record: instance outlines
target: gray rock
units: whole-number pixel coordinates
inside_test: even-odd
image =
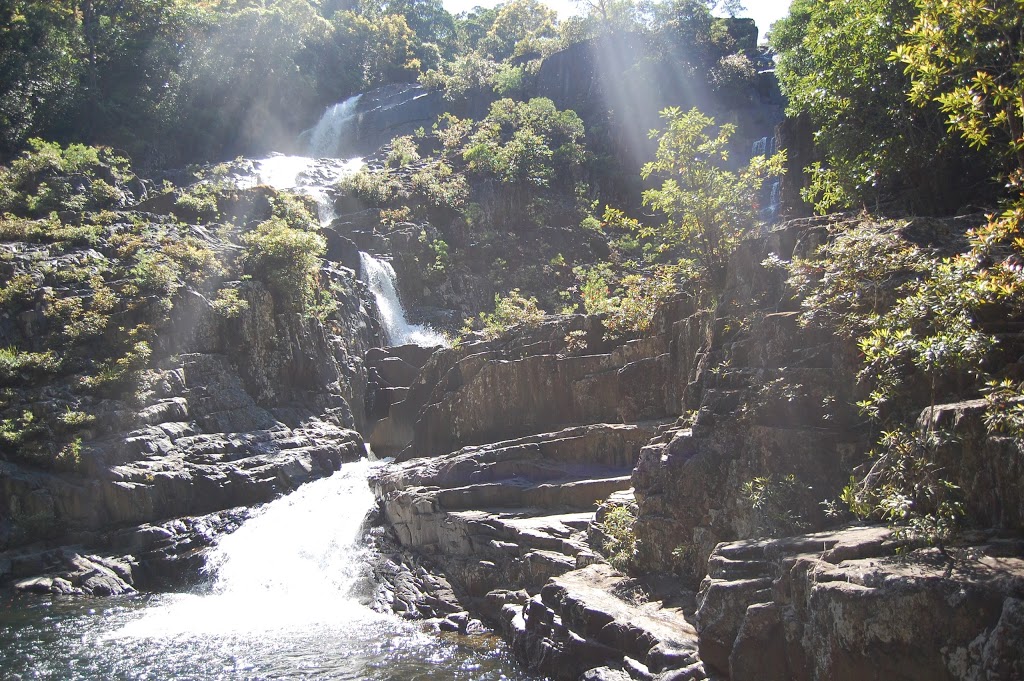
[[[1024,646],[1019,634],[1020,594],[1024,592],[1024,557],[991,557],[983,544],[963,553],[961,559],[950,564],[934,550],[919,550],[898,558],[895,544],[883,541],[886,529],[868,527],[772,541],[721,544],[714,553],[734,561],[751,560],[761,564],[762,579],[733,579],[716,570],[709,574],[698,596],[697,624],[702,659],[735,681],[785,679],[957,679],[1018,678]]]

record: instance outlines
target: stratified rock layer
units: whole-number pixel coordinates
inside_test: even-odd
[[[702,660],[737,681],[920,679],[1024,679],[1024,561],[1020,541],[990,540],[947,557],[934,550],[919,550],[898,557],[885,529],[868,527],[765,541],[734,542],[718,546],[709,560],[709,572],[698,595],[697,625]]]

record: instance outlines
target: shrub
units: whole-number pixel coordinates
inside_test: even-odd
[[[377,207],[385,206],[395,198],[401,188],[400,182],[389,173],[385,171],[377,172],[362,168],[357,172],[347,176],[339,182],[339,189],[349,193],[370,206]]]
[[[61,366],[61,360],[51,351],[41,353],[20,351],[13,347],[0,348],[0,382],[9,383],[17,379],[25,378],[38,373],[55,373],[59,371]]]
[[[533,326],[538,324],[543,320],[545,312],[539,308],[536,297],[525,297],[521,294],[519,289],[513,289],[507,296],[503,297],[499,294],[495,295],[495,308],[493,313],[487,313],[481,312],[477,320],[467,320],[464,331],[470,331],[474,325],[478,326],[483,332],[486,338],[491,339],[495,338],[516,325]]]
[[[636,519],[634,512],[627,506],[616,506],[608,510],[598,526],[605,537],[602,547],[611,565],[616,569],[624,572],[628,570],[632,563],[636,550],[637,541],[634,532],[634,526]]]
[[[929,263],[925,253],[901,237],[894,223],[861,222],[851,229],[848,225],[833,227],[831,240],[821,246],[808,258],[796,258],[786,265],[790,274],[788,282],[801,299],[801,323],[836,330],[847,337],[856,337],[866,330],[871,315],[881,314],[892,306],[901,291],[925,271]]]
[[[743,484],[742,490],[751,506],[753,518],[753,530],[757,536],[779,537],[796,534],[807,529],[809,525],[793,509],[798,506],[802,496],[809,489],[792,474],[777,478],[771,475],[755,478]]]
[[[389,151],[385,159],[385,165],[390,168],[403,168],[419,160],[420,156],[418,152],[417,145],[412,136],[407,135],[394,138],[391,142]]]
[[[237,289],[233,288],[222,288],[217,293],[217,297],[211,304],[212,309],[218,314],[228,319],[237,318],[250,307],[248,301],[240,297]]]
[[[22,273],[12,277],[5,286],[0,286],[0,306],[7,308],[18,309],[28,304],[30,296],[36,289],[35,279],[30,274]]]
[[[320,266],[320,257],[326,249],[326,243],[323,237],[313,232],[291,228],[281,217],[274,217],[262,223],[253,231],[243,236],[242,240],[246,248],[246,263],[254,275],[265,281],[273,292],[282,299],[301,308],[309,301],[313,292],[316,276]]]

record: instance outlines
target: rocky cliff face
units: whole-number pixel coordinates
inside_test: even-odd
[[[1021,570],[1019,545],[996,536],[971,538],[974,548],[949,560],[934,551],[917,552],[902,564],[886,531],[877,527],[801,536],[829,526],[819,502],[836,497],[872,441],[855,410],[857,357],[849,341],[801,324],[779,272],[761,266],[768,256],[807,255],[827,237],[824,220],[794,221],[744,243],[733,257],[726,294],[713,311],[695,311],[683,300],[661,310],[647,336],[623,342],[606,338],[599,318],[567,317],[432,355],[387,416],[394,450],[407,443],[397,463],[375,476],[374,486],[395,543],[447,576],[458,602],[500,626],[518,655],[528,666],[559,678],[632,679],[733,678],[978,678],[984,669],[1014,679],[1022,652],[1016,633]],[[977,522],[1017,529],[1017,446],[986,435],[968,402],[939,407],[921,417],[955,425],[961,434],[945,459],[955,482],[971,492]],[[633,581],[610,570],[601,557],[608,537],[599,522],[614,508],[633,509],[631,568],[645,577]],[[751,505],[749,482],[758,480],[783,497],[779,507]],[[937,613],[934,627],[907,626],[903,614],[908,611]],[[796,538],[754,542],[746,538],[772,535]]]
[[[696,621],[703,661],[736,681],[748,679],[1017,679],[1024,675],[1024,620],[1021,615],[1024,574],[1020,541],[984,535],[972,537],[974,548],[954,559],[930,548],[899,557],[886,529],[866,527],[776,540],[726,543],[714,549],[698,598]]]
[[[333,299],[322,316],[300,311],[257,278],[231,281],[225,277],[241,253],[239,236],[271,217],[274,191],[261,188],[220,193],[218,217],[196,215],[183,194],[160,194],[140,202],[128,193],[120,210],[108,213],[98,225],[93,214],[67,215],[58,219],[89,230],[89,239],[61,239],[61,231],[5,233],[2,244],[5,280],[34,282],[38,288],[27,298],[10,301],[0,322],[0,344],[17,350],[21,363],[40,357],[60,358],[46,371],[5,368],[4,435],[20,447],[0,461],[0,552],[0,579],[25,578],[35,570],[47,570],[65,581],[46,581],[58,592],[78,583],[75,551],[50,549],[59,544],[77,543],[151,558],[190,555],[213,539],[214,532],[194,532],[191,521],[176,524],[175,519],[261,504],[365,454],[358,430],[365,422],[366,371],[362,357],[380,339],[371,301],[356,273],[336,262],[324,261],[318,275]],[[216,275],[202,278],[174,263],[183,244]],[[69,414],[79,423],[68,446],[49,460],[46,437],[62,438]],[[102,361],[129,325],[135,330],[134,354]],[[81,301],[69,317],[58,314],[67,301]],[[155,276],[165,277],[159,289],[141,290]],[[114,307],[98,307],[98,296],[112,296]],[[225,522],[212,517],[200,527],[222,527]],[[40,591],[44,582],[35,581],[24,587]],[[83,324],[102,324],[100,334]],[[23,423],[19,436],[10,423]],[[64,275],[53,263],[66,262]],[[62,358],[55,349],[66,342]]]

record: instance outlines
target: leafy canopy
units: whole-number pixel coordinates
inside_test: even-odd
[[[804,197],[821,212],[860,205],[877,206],[879,202],[895,198],[917,211],[933,211],[941,207],[956,208],[964,198],[958,188],[935,182],[935,177],[954,177],[962,188],[972,173],[983,178],[985,165],[944,133],[940,112],[936,106],[917,107],[906,97],[912,81],[890,57],[904,41],[919,11],[913,0],[795,0],[788,17],[773,25],[769,42],[779,55],[777,72],[781,88],[788,99],[787,112],[789,116],[806,115],[814,128],[814,141],[825,162],[807,169],[812,183]]]
[[[729,256],[744,235],[749,233],[758,220],[758,198],[765,179],[782,175],[785,155],[782,151],[769,158],[757,156],[737,170],[729,169],[729,141],[735,130],[735,125],[725,124],[716,129],[714,119],[695,109],[685,112],[677,108],[669,108],[660,112],[668,127],[660,134],[655,160],[644,165],[641,172],[644,179],[661,179],[661,187],[645,190],[642,201],[665,215],[663,222],[642,232],[642,236],[653,238],[663,251],[678,251],[694,259],[699,277],[713,292],[724,283],[725,267]],[[659,131],[652,131],[652,137],[657,136]]]

